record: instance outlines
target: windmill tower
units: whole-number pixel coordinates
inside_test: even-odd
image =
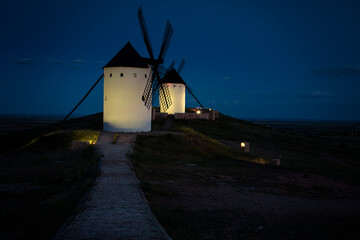
[[[157,97],[160,90],[161,92],[160,100],[167,110],[171,104],[171,99],[168,89],[163,87],[162,82],[164,75],[164,67],[162,66],[173,32],[172,27],[168,20],[166,27],[159,55],[157,59],[154,58],[152,48],[141,7],[138,12],[138,18],[141,30],[150,58],[142,58],[139,54],[132,46],[129,42],[104,66],[104,119],[103,130],[117,132],[121,131],[126,132],[130,132],[151,131],[151,110],[153,99]]]
[[[160,50],[159,56],[155,60],[141,6],[138,11],[138,19],[146,47],[149,54],[149,58],[142,58],[129,42],[103,67],[104,72],[80,101],[61,122],[64,123],[86,98],[100,81],[104,77],[103,128],[104,131],[122,132],[128,132],[151,131],[151,110],[154,100],[159,96],[160,105],[163,111],[168,110],[172,103],[170,90],[164,82],[165,76],[173,69],[174,61],[168,69],[162,65],[173,33],[173,28],[168,20]],[[184,102],[180,109],[184,109],[185,103],[185,92],[180,92],[172,91],[176,99],[183,96],[183,100],[178,102]],[[197,100],[188,87],[184,82],[183,84],[195,98]],[[178,76],[179,80],[182,77]],[[177,106],[175,112],[179,107]]]
[[[172,104],[167,109],[163,107],[163,103],[162,105],[160,101],[160,112],[163,113],[173,114],[178,113],[185,113],[185,90],[188,90],[189,92],[203,109],[203,106],[196,97],[193,93],[189,86],[185,82],[180,75],[180,71],[181,72],[185,64],[185,60],[182,60],[177,70],[176,70],[171,66],[167,72],[162,80],[162,84],[165,89],[168,89],[169,93],[171,96]],[[160,98],[162,94],[160,91]]]
[[[167,109],[166,110],[160,102],[160,112],[165,113],[171,114],[180,113],[185,113],[185,94],[186,86],[184,81],[179,74],[173,67],[165,76],[162,81],[163,87],[168,89],[171,97],[172,102],[171,106]],[[163,92],[160,92],[160,97],[162,93]]]
[[[103,131],[124,132],[130,132],[151,131],[151,112],[143,103],[141,97],[143,92],[143,88],[151,76],[151,69],[146,59],[142,58],[129,42],[104,66],[104,102],[103,106],[104,110],[103,119]]]

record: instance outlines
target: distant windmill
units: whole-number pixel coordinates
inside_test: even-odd
[[[162,80],[162,84],[164,89],[168,89],[172,99],[172,104],[168,109],[164,108],[162,104],[160,104],[160,112],[171,114],[180,113],[185,113],[185,90],[186,88],[189,92],[199,104],[202,108],[204,108],[203,106],[195,96],[189,86],[185,82],[180,75],[181,72],[185,64],[185,60],[182,60],[177,70],[173,68],[169,69],[165,76]],[[161,91],[160,96],[161,98],[162,93]]]

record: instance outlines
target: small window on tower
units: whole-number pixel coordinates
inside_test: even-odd
[[[176,87],[176,85],[173,85],[173,87]]]
[[[137,77],[137,74],[135,73],[133,73],[133,77]]]
[[[123,73],[120,73],[120,77],[123,77]]]
[[[147,78],[147,74],[145,74],[145,78]]]
[[[112,77],[112,73],[110,73],[110,77]]]

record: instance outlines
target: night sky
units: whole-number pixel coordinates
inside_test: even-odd
[[[288,1],[251,0],[247,1],[195,1],[109,1],[79,0],[63,1],[2,1],[0,9],[0,69],[0,114],[66,114],[73,108],[102,73],[102,68],[129,40],[142,56],[148,57],[137,19],[137,10],[141,4],[156,57],[158,54],[167,18],[173,24],[174,34],[165,61],[166,66],[174,59],[177,67],[183,57],[187,62],[181,74],[204,106],[217,109],[226,114],[241,118],[304,119],[335,120],[360,120],[360,1],[318,1],[314,0]],[[101,82],[74,114],[81,115],[102,112],[103,86]],[[187,94],[187,106],[197,106],[196,102]]]

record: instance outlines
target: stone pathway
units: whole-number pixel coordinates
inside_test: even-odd
[[[158,222],[152,213],[145,198],[140,190],[138,181],[134,172],[131,167],[131,163],[127,155],[132,148],[132,143],[136,138],[136,134],[125,134],[119,133],[119,139],[116,144],[112,144],[114,133],[103,132],[100,137],[96,145],[103,155],[101,162],[101,175],[92,190],[82,209],[74,218],[71,223],[57,234],[54,239],[57,240],[69,239],[73,240],[88,239],[135,239],[139,240],[156,239],[170,239]]]

